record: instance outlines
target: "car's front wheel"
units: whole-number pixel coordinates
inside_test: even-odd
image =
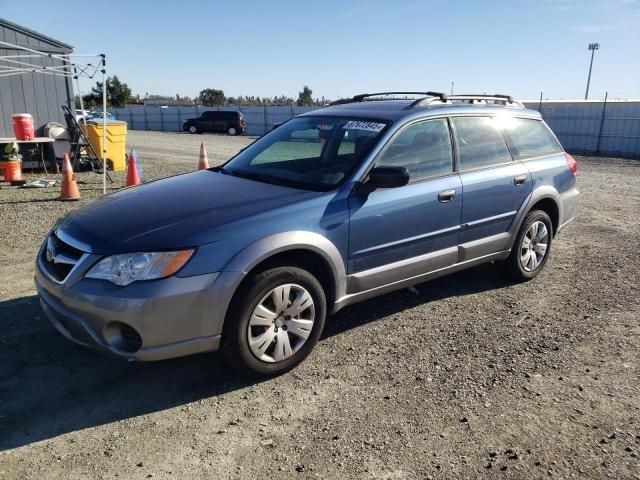
[[[326,316],[326,298],[322,286],[312,274],[300,268],[294,267],[277,267],[259,273],[248,279],[235,296],[225,322],[222,338],[221,352],[230,365],[246,373],[262,376],[271,376],[283,373],[293,368],[305,359],[317,343],[323,329]]]
[[[506,274],[517,281],[526,281],[532,279],[541,271],[549,257],[553,233],[552,227],[552,223],[546,212],[539,210],[534,210],[528,214],[521,226],[511,251],[510,255],[504,263],[504,269]]]
[[[196,134],[199,133],[198,129],[195,125],[191,125],[188,127],[188,131],[192,134]]]

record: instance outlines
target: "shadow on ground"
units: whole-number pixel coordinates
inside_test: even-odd
[[[0,451],[19,447],[66,433],[183,405],[200,399],[213,397],[253,385],[257,380],[241,377],[221,362],[216,354],[207,354],[152,363],[130,363],[75,346],[56,332],[42,313],[36,295],[0,302],[0,437]],[[401,312],[414,306],[447,297],[466,295],[508,286],[489,264],[418,286],[418,294],[404,290],[346,308],[328,320],[323,339]]]

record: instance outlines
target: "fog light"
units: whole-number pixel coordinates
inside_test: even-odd
[[[119,322],[112,322],[107,325],[104,330],[104,338],[110,346],[118,350],[128,353],[135,353],[142,347],[142,339],[139,333],[132,327],[126,324]]]

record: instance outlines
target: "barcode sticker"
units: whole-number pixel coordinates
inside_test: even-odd
[[[362,130],[375,132],[379,132],[385,127],[384,123],[371,122],[365,121],[349,121],[341,128],[345,129]]]

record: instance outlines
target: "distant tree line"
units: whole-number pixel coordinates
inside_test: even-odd
[[[222,90],[208,88],[201,91],[197,98],[176,94],[175,97],[171,96],[152,94],[146,93],[142,99],[139,95],[133,96],[131,90],[126,83],[121,82],[116,75],[106,78],[107,100],[107,106],[115,108],[123,107],[128,104],[148,104],[176,106],[243,106],[276,105],[321,106],[331,102],[327,98],[313,98],[313,92],[309,86],[305,85],[298,95],[297,99],[284,95],[269,97],[242,95],[235,97],[226,97]],[[102,82],[97,82],[89,94],[82,96],[85,108],[92,109],[102,105]],[[80,108],[79,96],[75,95],[76,108]]]
[[[126,83],[121,82],[116,75],[106,78],[106,98],[108,107],[122,107],[134,100],[132,96],[132,92]],[[88,109],[94,108],[102,105],[103,101],[103,84],[100,80],[92,89],[90,93],[83,96],[84,107]],[[79,97],[76,95],[76,108],[80,107]]]
[[[222,90],[210,89],[201,90],[199,97],[200,103],[205,106],[220,106],[235,105],[239,106],[260,105],[278,105],[319,106],[326,103],[325,97],[313,99],[313,92],[306,84],[299,93],[297,100],[284,95],[271,97],[249,96],[241,95],[237,97],[226,97]]]

